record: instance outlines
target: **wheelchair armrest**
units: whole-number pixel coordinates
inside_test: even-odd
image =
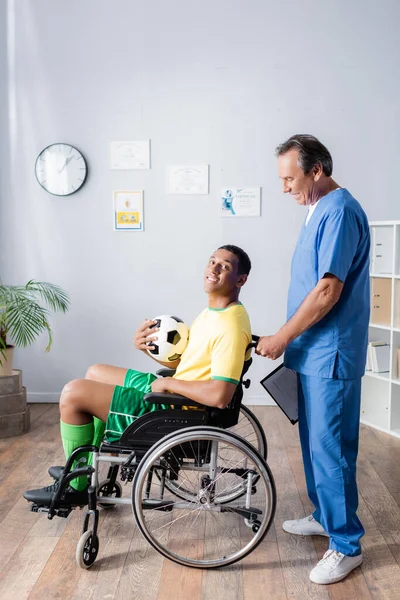
[[[156,374],[157,375],[161,377],[170,377],[174,375],[176,371],[176,369],[172,369],[165,367],[166,368],[162,368],[157,371]]]
[[[157,392],[152,392],[145,395],[144,398],[145,401],[154,403],[155,404],[171,404],[175,406],[194,406],[198,407],[205,408],[202,404],[196,402],[183,396],[178,394],[174,394],[167,392],[163,392],[155,393]]]

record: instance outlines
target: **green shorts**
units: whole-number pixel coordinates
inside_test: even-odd
[[[118,440],[126,428],[138,417],[153,411],[169,408],[169,405],[148,403],[144,400],[144,396],[151,391],[151,384],[157,377],[150,373],[144,373],[133,370],[128,370],[123,386],[116,386],[113,395],[106,423],[105,436],[108,442],[114,442]]]

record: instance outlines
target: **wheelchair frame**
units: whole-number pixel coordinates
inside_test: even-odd
[[[263,456],[246,440],[228,430],[237,423],[243,395],[243,386],[248,387],[251,381],[243,381],[243,377],[252,362],[251,358],[245,362],[240,382],[228,407],[223,410],[206,407],[179,395],[173,394],[152,393],[145,396],[145,400],[162,404],[168,403],[177,406],[196,406],[199,410],[165,409],[148,413],[136,419],[124,432],[118,442],[103,442],[100,448],[93,446],[82,446],[73,451],[67,461],[49,508],[32,505],[31,510],[46,513],[50,520],[55,516],[67,517],[74,507],[62,504],[63,494],[72,478],[86,475],[90,477],[88,492],[88,508],[84,519],[82,535],[77,546],[76,557],[79,567],[88,568],[94,563],[99,549],[98,530],[99,513],[98,504],[104,508],[120,505],[132,504],[136,522],[142,534],[156,550],[168,558],[186,566],[212,568],[231,564],[249,554],[262,540],[268,531],[274,517],[276,505],[276,492],[272,474]],[[177,555],[165,548],[148,529],[143,511],[150,510],[166,513],[175,509],[179,511],[197,510],[196,520],[205,508],[210,512],[234,514],[239,515],[254,535],[251,541],[242,549],[229,556],[208,560],[194,560]],[[200,489],[196,493],[173,484],[185,468],[198,473],[200,478]],[[243,467],[239,461],[233,468],[228,459],[227,466],[218,467],[218,454],[225,446],[243,455]],[[261,521],[261,510],[252,506],[252,496],[257,494],[257,487],[260,483],[264,486],[267,508]],[[92,452],[92,465],[71,470],[72,465],[81,452]],[[228,486],[225,496],[220,494],[216,498],[216,481],[224,477],[228,478],[235,475],[235,484]],[[133,481],[131,498],[121,498],[121,485],[116,480],[119,472],[122,480]],[[104,462],[110,463],[107,480],[99,483],[99,465]],[[150,499],[154,473],[160,489],[160,499]],[[193,447],[197,440],[199,460],[196,465],[196,456],[187,455],[185,449]],[[178,501],[164,500],[165,491],[177,497]],[[240,498],[245,498],[244,507],[231,504]],[[200,443],[207,443],[205,455],[200,453]],[[185,456],[178,459],[174,456],[182,450]],[[162,452],[174,459],[168,463]],[[258,424],[256,417],[247,409]]]

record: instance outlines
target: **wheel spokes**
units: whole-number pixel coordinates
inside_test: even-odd
[[[166,556],[178,562],[192,566],[218,566],[240,559],[265,534],[272,518],[273,506],[271,499],[271,487],[266,465],[245,446],[241,447],[230,434],[223,433],[204,439],[187,439],[184,443],[170,442],[160,457],[143,467],[137,482],[136,500],[141,506],[136,515],[142,531],[152,544]],[[149,499],[144,498],[146,474],[153,468],[158,475],[152,478]],[[173,487],[163,485],[164,474],[172,473],[176,479]],[[180,493],[191,491],[185,502],[180,501]],[[219,500],[233,497],[223,507]],[[258,482],[256,487],[251,483],[256,477]],[[251,526],[257,520],[258,528]]]

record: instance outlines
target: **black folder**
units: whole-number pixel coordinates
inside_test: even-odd
[[[297,373],[281,364],[281,365],[265,377],[260,383],[270,395],[292,424],[296,424],[298,420],[298,400],[297,377]]]

